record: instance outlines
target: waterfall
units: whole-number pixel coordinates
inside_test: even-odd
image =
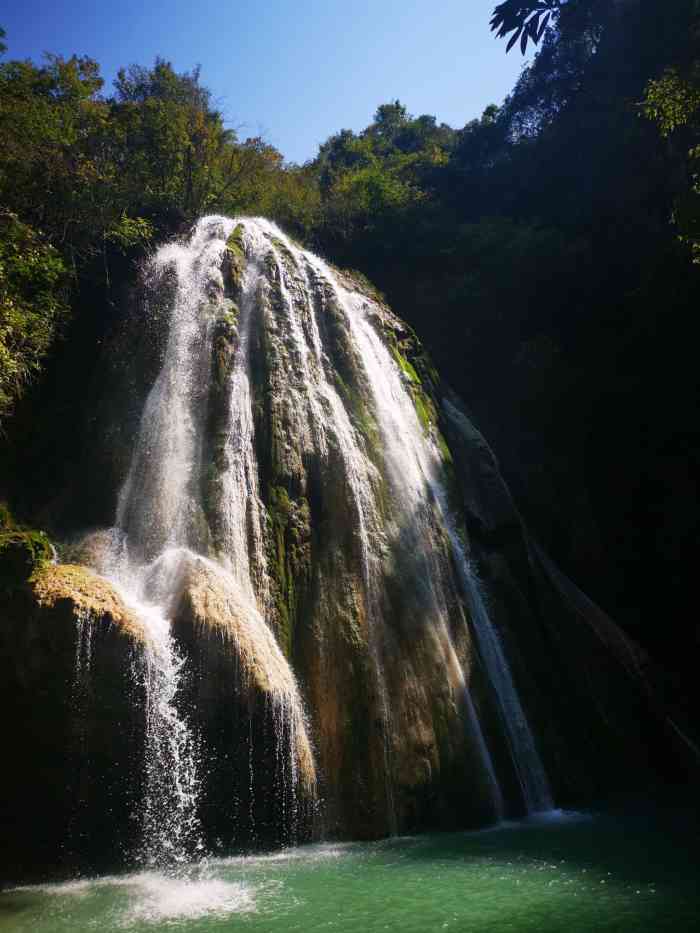
[[[390,775],[390,750],[388,744],[390,710],[376,638],[378,624],[376,603],[379,574],[376,545],[383,535],[373,495],[376,478],[376,469],[363,451],[356,431],[327,370],[328,364],[313,303],[314,284],[309,279],[314,270],[306,263],[311,257],[299,250],[275,225],[263,220],[244,222],[254,264],[244,296],[245,303],[259,294],[259,289],[269,290],[270,269],[260,261],[267,255],[274,259],[273,277],[279,290],[280,310],[284,316],[284,339],[289,345],[289,354],[294,363],[293,378],[286,387],[297,443],[328,463],[331,446],[338,451],[352,495],[353,510],[358,534],[369,621],[369,643],[383,719],[386,805],[390,832],[397,829]]]
[[[297,261],[299,283],[307,292],[311,284],[325,283],[338,299],[343,309],[369,384],[381,430],[386,461],[397,515],[408,531],[410,546],[426,551],[430,612],[439,628],[446,669],[455,671],[464,691],[469,729],[481,757],[497,819],[504,815],[504,804],[492,761],[448,631],[444,593],[441,588],[442,571],[436,556],[440,550],[433,524],[433,503],[437,500],[444,512],[444,495],[439,482],[441,465],[437,451],[424,435],[411,398],[401,381],[397,365],[367,318],[356,297],[348,293],[340,286],[331,270],[319,259],[298,249],[276,228],[266,224],[266,229],[283,242],[289,254]],[[337,394],[322,377],[320,337],[313,315],[309,315],[312,353],[307,350],[302,330],[298,323],[292,329],[302,362],[304,383],[307,387],[314,386],[321,396],[312,407],[314,414],[326,405],[333,417],[327,420],[337,434],[354,494],[362,546],[367,592],[370,608],[372,651],[385,725],[385,734],[389,732],[391,711],[386,691],[377,630],[380,624],[376,590],[379,585],[380,563],[378,554],[383,536],[372,494],[372,466],[358,444]],[[385,766],[387,777],[387,804],[392,808],[390,748],[385,743]],[[307,362],[310,354],[316,365],[312,373]],[[286,294],[288,310],[293,308],[293,303]],[[321,422],[320,435],[325,437]]]
[[[375,789],[390,832],[398,830],[397,775],[406,781],[405,729],[415,732],[416,747],[435,755],[452,734],[440,717],[457,715],[463,730],[461,742],[475,757],[483,800],[489,799],[491,819],[502,819],[505,807],[495,768],[470,691],[469,624],[498,708],[528,812],[551,807],[546,776],[482,591],[448,503],[443,462],[434,432],[420,422],[411,390],[412,374],[403,371],[387,345],[382,308],[315,256],[303,250],[266,219],[204,217],[187,239],[160,247],[148,264],[145,281],[159,297],[168,296],[169,322],[162,367],[145,402],[128,474],[118,497],[116,520],[102,569],[145,625],[150,640],[134,671],[146,697],[146,757],[141,815],[146,863],[181,861],[204,846],[199,802],[209,776],[201,761],[198,719],[182,704],[192,675],[186,659],[197,649],[172,632],[186,592],[194,636],[207,626],[216,642],[233,646],[240,681],[263,691],[271,730],[270,775],[257,774],[253,718],[240,736],[241,748],[224,750],[238,758],[249,812],[240,811],[253,837],[260,781],[272,778],[287,839],[294,840],[299,819],[299,787],[313,794],[315,767],[301,695],[290,663],[294,618],[294,567],[307,567],[307,586],[338,587],[333,597],[320,591],[306,611],[318,639],[318,665],[325,664],[324,638],[336,637],[317,613],[344,619],[353,650],[367,652],[369,676],[363,701],[370,719],[367,742],[378,751],[369,770],[384,787]],[[421,709],[410,707],[392,653],[399,637],[416,644],[412,687]],[[331,548],[308,530],[318,511],[336,525]],[[391,606],[398,597],[408,631],[398,633]],[[317,547],[330,563],[311,576]],[[424,670],[435,681],[436,699],[420,678]],[[240,259],[233,276],[233,247]]]
[[[294,429],[301,435],[312,433],[308,443],[325,453],[330,437],[335,436],[352,492],[361,547],[369,617],[370,642],[386,735],[390,732],[391,706],[384,683],[378,590],[381,585],[381,553],[387,536],[375,502],[376,468],[361,445],[342,401],[325,371],[328,364],[314,307],[314,294],[328,289],[337,299],[344,314],[370,390],[382,438],[384,459],[393,498],[393,521],[401,524],[408,546],[421,549],[426,555],[427,609],[439,630],[446,669],[458,670],[457,679],[465,683],[447,626],[445,569],[440,566],[440,532],[446,531],[463,591],[467,599],[482,661],[495,694],[528,813],[548,809],[553,806],[547,780],[497,633],[489,617],[479,583],[455,529],[441,480],[442,468],[439,450],[423,430],[400,369],[368,317],[369,301],[345,289],[330,268],[318,258],[298,248],[280,230],[266,220],[245,221],[258,257],[271,250],[280,287],[287,339],[293,348],[297,379],[288,390],[293,396],[298,419]],[[503,801],[491,757],[469,696],[466,716],[490,786],[494,809],[499,819],[503,814]],[[387,776],[387,804],[392,811],[391,750],[385,742],[385,768]],[[435,527],[435,511],[442,529]]]
[[[441,482],[441,459],[437,447],[425,434],[416,413],[414,403],[403,382],[400,369],[368,319],[361,302],[356,296],[345,293],[342,297],[368,375],[382,430],[386,458],[396,497],[414,527],[414,540],[417,545],[430,541],[432,506],[436,505],[443,526],[448,535],[461,583],[471,611],[471,617],[482,661],[495,694],[527,810],[531,813],[552,809],[553,802],[546,775],[509,669],[498,634],[490,619],[477,575],[467,557],[451,516],[444,487]],[[480,730],[478,741],[491,782],[497,811],[502,815],[503,805],[493,766]],[[435,589],[439,578],[438,568],[433,567],[430,582],[434,597],[439,603],[440,595]],[[450,641],[445,628],[445,641],[449,646]]]
[[[546,774],[531,730],[510,672],[498,632],[490,620],[479,579],[471,564],[466,558],[458,541],[453,541],[457,564],[471,608],[472,618],[481,657],[497,699],[502,722],[508,739],[512,760],[516,771],[528,814],[551,810],[554,804]]]
[[[206,558],[208,547],[201,493],[207,405],[210,393],[212,341],[215,320],[225,307],[221,263],[233,221],[223,218],[206,218],[198,223],[189,242],[168,244],[157,251],[147,270],[151,288],[162,287],[166,278],[174,279],[175,288],[163,365],[145,404],[129,473],[119,495],[111,548],[102,568],[132,610],[142,619],[149,637],[143,662],[137,662],[134,674],[146,689],[146,740],[145,789],[141,815],[144,832],[143,858],[149,864],[181,861],[203,847],[197,809],[201,778],[196,737],[178,703],[183,686],[185,660],[171,633],[171,615],[184,578],[195,562],[225,579],[238,615],[247,619],[255,651],[269,634],[258,610],[265,605],[264,586],[258,594],[252,578],[253,564],[265,576],[256,465],[252,445],[252,419],[248,377],[247,333],[252,295],[244,299],[236,370],[231,387],[230,412],[220,508],[224,534],[217,564]],[[293,676],[280,673],[283,684],[273,712],[281,734],[286,731],[292,746],[303,726],[303,713]],[[281,766],[292,784],[299,782],[294,749]],[[276,647],[266,650],[262,662],[283,667],[287,664]],[[252,748],[241,753],[252,760]],[[249,541],[256,542],[250,555]]]
[[[472,563],[468,560],[453,524],[448,520],[447,527],[453,546],[457,566],[471,610],[472,619],[482,660],[486,668],[497,699],[500,715],[508,740],[512,758],[528,813],[551,810],[554,804],[548,780],[531,730],[511,675],[498,632],[490,619],[481,583]],[[464,416],[446,399],[444,405],[447,416],[457,425]]]
[[[189,244],[170,244],[158,250],[149,265],[148,276],[157,283],[169,274],[176,282],[164,363],[145,404],[130,470],[119,496],[112,548],[105,569],[128,603],[143,621],[151,640],[135,675],[144,683],[146,700],[145,789],[141,815],[144,839],[142,856],[147,863],[182,861],[200,846],[197,806],[199,778],[195,738],[176,704],[182,681],[184,661],[171,634],[169,612],[182,559],[190,547],[199,550],[204,546],[197,529],[198,501],[197,496],[209,376],[213,316],[207,306],[209,297],[218,294],[226,229],[224,225],[217,238],[207,224],[199,227]]]

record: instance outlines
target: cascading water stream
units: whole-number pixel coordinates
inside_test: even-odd
[[[290,381],[285,388],[291,402],[289,415],[296,419],[294,434],[299,445],[314,453],[327,464],[331,445],[342,459],[344,473],[351,491],[355,523],[357,528],[368,617],[369,644],[372,655],[376,686],[382,709],[385,758],[385,790],[389,830],[394,833],[397,827],[394,806],[388,743],[390,711],[376,639],[378,626],[377,593],[379,582],[378,546],[384,537],[372,492],[376,482],[376,469],[360,448],[355,429],[335,387],[327,375],[323,346],[312,298],[312,286],[304,270],[308,254],[303,253],[273,224],[261,219],[245,222],[253,268],[248,274],[244,300],[254,300],[258,288],[269,289],[266,270],[260,260],[268,255],[274,258],[276,284],[284,317],[285,338],[294,366]],[[295,260],[295,269],[288,268],[283,251]]]
[[[511,754],[528,814],[553,810],[554,804],[548,780],[534,738],[514,684],[498,633],[490,620],[479,579],[463,550],[455,531],[449,530],[459,571],[469,603],[480,654],[497,698],[500,714],[509,743]]]
[[[164,364],[146,401],[130,470],[120,494],[111,549],[103,569],[144,624],[149,637],[144,664],[138,665],[134,675],[144,684],[146,699],[146,757],[145,792],[142,809],[145,860],[150,864],[181,861],[202,847],[197,809],[200,784],[196,738],[178,707],[185,664],[171,633],[171,614],[185,569],[197,561],[222,580],[258,646],[270,637],[259,610],[267,598],[260,500],[257,491],[257,472],[252,439],[252,413],[249,385],[248,332],[257,276],[249,276],[241,315],[237,365],[231,383],[229,427],[224,447],[226,462],[222,472],[220,566],[207,559],[201,493],[202,456],[211,378],[212,333],[215,319],[225,306],[221,263],[234,222],[225,218],[206,218],[198,223],[189,243],[163,246],[152,259],[149,271],[153,286],[159,287],[168,276],[176,280]],[[298,777],[294,748],[303,715],[293,676],[285,677],[283,655],[274,647],[268,663],[281,669],[282,688],[272,701],[279,743],[285,738],[292,751],[284,772],[295,787]],[[251,774],[250,807],[254,799]]]
[[[440,480],[441,460],[435,445],[426,437],[418,419],[412,399],[402,383],[398,367],[367,318],[356,297],[346,293],[342,298],[371,383],[384,438],[385,453],[397,492],[406,512],[419,524],[415,540],[424,540],[429,533],[431,502],[435,504],[449,539],[462,586],[469,605],[482,661],[495,694],[528,813],[550,810],[553,804],[546,775],[531,731],[517,693],[499,637],[489,617],[478,579],[467,557],[451,516],[445,491]],[[479,728],[477,732],[486,769],[491,777],[496,809],[502,816],[503,806],[493,767]]]
[[[502,721],[508,738],[512,758],[528,813],[542,812],[553,809],[554,803],[546,773],[536,747],[536,743],[520,701],[497,630],[490,621],[486,601],[478,575],[465,553],[453,523],[446,511],[446,526],[452,542],[458,570],[468,599],[482,659],[488,671],[497,699]],[[464,416],[446,399],[444,405],[446,416],[458,426]]]
[[[451,642],[437,556],[441,549],[432,523],[435,509],[447,534],[470,609],[481,656],[496,697],[528,812],[550,809],[552,804],[546,778],[498,637],[489,618],[479,586],[452,521],[440,478],[441,464],[438,450],[423,432],[412,401],[396,365],[355,296],[345,291],[329,268],[316,257],[297,248],[278,228],[264,220],[246,222],[256,227],[256,248],[274,254],[288,330],[294,348],[298,379],[295,390],[300,411],[306,411],[306,424],[298,424],[298,431],[311,430],[315,446],[324,454],[329,433],[337,438],[355,505],[370,623],[370,639],[386,735],[390,732],[391,707],[385,690],[378,631],[380,625],[377,592],[381,569],[379,557],[384,536],[374,499],[374,467],[361,448],[341,400],[324,373],[323,347],[313,309],[312,289],[329,288],[343,308],[372,393],[383,438],[384,455],[394,493],[394,504],[413,546],[426,550],[429,567],[428,580],[430,611],[440,629],[447,667],[458,669],[464,688],[467,719],[487,776],[495,814],[500,818],[504,811],[503,800],[488,749]],[[386,743],[387,805],[393,810],[390,753]],[[286,269],[281,249],[291,256],[295,270]]]
[[[221,562],[229,569],[241,592],[252,606],[269,604],[269,595],[263,529],[263,510],[258,487],[258,467],[255,455],[249,348],[250,333],[260,275],[259,265],[254,260],[252,266],[247,269],[243,283],[238,324],[238,347],[235,366],[231,380],[229,424],[224,448],[225,466],[222,472],[221,516],[222,520]]]
[[[141,812],[143,831],[143,859],[149,864],[181,862],[202,846],[196,806],[200,782],[197,765],[196,740],[177,705],[185,663],[171,635],[169,613],[183,557],[189,547],[199,550],[202,543],[197,532],[197,488],[201,466],[202,437],[210,367],[212,315],[207,313],[207,300],[222,292],[220,265],[225,243],[225,227],[217,239],[206,226],[197,228],[190,244],[168,244],[155,254],[148,269],[153,285],[160,285],[168,274],[176,280],[164,364],[146,401],[130,470],[119,496],[112,547],[105,570],[145,626],[149,639],[143,663],[138,665],[134,676],[144,684],[146,700],[145,786]]]

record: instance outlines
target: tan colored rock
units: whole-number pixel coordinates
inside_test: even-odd
[[[256,608],[239,591],[232,577],[212,562],[202,558],[193,558],[183,575],[181,596],[174,614],[173,630],[177,638],[184,643],[188,654],[193,650],[212,652],[229,656],[233,662],[231,669],[239,674],[241,683],[249,692],[258,694],[270,704],[285,708],[293,720],[295,750],[299,777],[307,793],[312,793],[316,782],[314,759],[297,686],[293,673],[274,636]]]
[[[40,607],[50,609],[63,602],[69,604],[72,614],[76,618],[88,616],[95,621],[100,621],[118,626],[124,633],[138,642],[145,642],[146,636],[143,625],[132,612],[128,609],[112,584],[87,567],[67,564],[45,566],[35,574],[30,582],[34,596]]]

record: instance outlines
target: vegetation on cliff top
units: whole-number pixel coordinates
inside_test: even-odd
[[[258,137],[241,141],[225,124],[197,70],[177,74],[168,62],[157,58],[152,68],[135,65],[120,70],[111,95],[105,94],[98,64],[86,57],[47,55],[42,64],[10,60],[0,65],[0,202],[6,212],[0,233],[0,351],[3,364],[0,418],[6,413],[30,374],[37,370],[64,309],[65,267],[71,271],[75,288],[94,278],[108,281],[120,266],[120,256],[137,257],[148,245],[208,212],[265,214],[344,264],[359,267],[393,297],[399,293],[397,266],[417,299],[408,306],[429,342],[439,339],[428,319],[427,282],[443,306],[441,330],[449,342],[465,326],[450,319],[470,304],[469,345],[478,348],[492,318],[514,335],[523,328],[518,309],[537,301],[545,321],[559,304],[558,286],[587,267],[610,275],[597,244],[610,222],[609,212],[621,207],[632,242],[622,249],[622,279],[635,288],[626,259],[648,249],[649,234],[657,243],[672,200],[679,233],[692,248],[697,233],[696,178],[699,79],[694,44],[698,15],[693,0],[681,0],[671,14],[656,3],[640,18],[632,5],[579,0],[568,3],[498,4],[491,23],[499,33],[541,43],[541,50],[501,109],[491,104],[481,117],[456,130],[425,114],[413,118],[399,101],[382,104],[364,132],[340,131],[321,145],[317,158],[303,167],[285,164],[282,155]],[[653,129],[640,115],[656,120],[673,145],[665,156]],[[36,290],[27,295],[30,261]]]

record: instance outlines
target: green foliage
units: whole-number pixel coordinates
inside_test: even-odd
[[[409,381],[415,384],[420,384],[420,380],[413,366],[401,353],[394,344],[391,348],[393,356],[404,373],[408,378]]]
[[[178,74],[167,61],[157,58],[152,68],[133,66],[119,71],[113,96],[105,96],[98,64],[87,57],[47,55],[42,63],[9,60],[0,64],[0,202],[3,206],[0,330],[0,419],[6,415],[31,374],[38,371],[66,305],[86,285],[91,292],[101,282],[104,298],[95,305],[104,306],[113,274],[122,276],[126,264],[141,257],[157,239],[166,238],[206,212],[266,214],[304,234],[316,221],[320,199],[315,174],[304,167],[285,166],[281,154],[258,137],[240,142],[213,105],[210,91],[201,83],[199,69]],[[71,269],[72,295],[66,295],[63,267]],[[99,334],[99,324],[87,325]]]
[[[344,129],[322,145],[313,167],[317,174],[320,191],[320,213],[315,232],[335,250],[343,250],[343,245],[365,237],[368,246],[393,235],[397,226],[408,224],[415,213],[421,211],[427,199],[435,172],[446,164],[457,135],[450,127],[437,124],[434,117],[426,115],[413,118],[399,101],[379,106],[371,125],[358,135]]]
[[[310,535],[310,512],[308,502],[303,497],[292,501],[283,486],[270,486],[267,509],[272,533],[272,545],[270,549],[270,566],[280,643],[287,656],[291,658],[294,625],[296,620],[301,590],[308,581],[310,562],[308,539]]]
[[[105,239],[115,243],[122,253],[126,253],[138,246],[147,246],[151,243],[154,233],[154,225],[144,218],[131,218],[124,211],[118,222],[109,230],[105,234]]]
[[[0,589],[9,590],[19,587],[27,581],[33,573],[51,561],[54,555],[53,546],[44,532],[26,528],[16,522],[8,506],[0,501]]]
[[[675,68],[668,69],[659,79],[648,81],[642,112],[650,119],[657,123],[663,136],[668,137],[676,130],[698,121],[700,117],[700,66],[697,66],[689,79],[683,79]]]
[[[133,65],[118,72],[113,97],[105,97],[97,63],[87,58],[48,55],[40,66],[30,61],[9,61],[0,65],[0,200],[26,222],[38,228],[73,263],[83,264],[112,250],[136,256],[156,237],[166,236],[207,211],[259,213],[294,220],[296,229],[310,225],[318,204],[314,179],[306,169],[284,165],[281,154],[259,137],[240,142],[212,104],[210,91],[201,83],[199,71],[177,73],[167,61],[158,58],[152,68]]]
[[[663,137],[670,138],[682,137],[680,144],[685,147],[688,184],[677,194],[674,205],[673,218],[679,233],[679,239],[690,247],[694,263],[700,264],[700,60],[696,60],[688,70],[686,76],[682,76],[676,68],[667,69],[661,77],[648,83],[642,107],[645,116],[656,123]]]
[[[15,214],[0,211],[0,423],[31,378],[37,373],[50,346],[56,330],[67,314],[68,308],[65,300],[66,272],[64,264],[58,252],[44,241],[33,229],[19,221]]]
[[[9,61],[0,66],[0,200],[26,222],[43,232],[53,244],[69,255],[96,251],[105,226],[121,214],[123,206],[115,207],[107,219],[109,186],[114,183],[114,172],[105,136],[107,108],[98,96],[102,83],[96,63],[86,58],[63,59],[58,56],[47,56],[44,66],[36,67],[30,62]]]

